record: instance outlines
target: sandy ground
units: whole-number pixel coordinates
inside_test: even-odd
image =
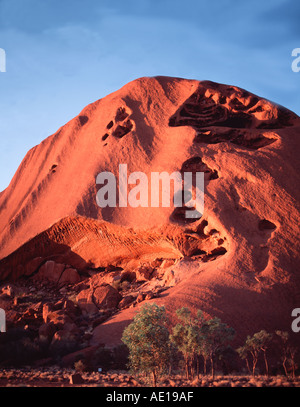
[[[92,387],[147,387],[151,386],[150,378],[140,377],[135,377],[124,371],[111,371],[103,373],[95,372],[86,372],[78,373],[73,369],[60,369],[58,366],[46,369],[33,369],[29,368],[15,369],[0,369],[0,387],[71,387],[75,386]],[[180,375],[172,375],[174,376],[161,378],[158,383],[158,387],[300,387],[300,376],[294,379],[283,376],[257,376],[254,378],[248,375],[216,375],[214,379],[210,376],[201,376],[192,380],[186,380]]]

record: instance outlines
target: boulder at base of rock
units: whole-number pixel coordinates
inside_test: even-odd
[[[63,272],[59,280],[59,286],[62,286],[68,284],[76,284],[80,282],[81,280],[79,275],[76,269],[72,268],[66,268]]]
[[[39,281],[48,280],[48,281],[57,283],[61,276],[65,268],[65,264],[60,264],[50,260],[43,264],[36,275],[35,274],[34,279]]]
[[[40,266],[43,262],[45,260],[41,257],[37,257],[27,263],[25,267],[25,275],[28,276],[32,275]]]
[[[150,266],[144,265],[143,265],[139,267],[138,268],[136,271],[136,280],[139,281],[146,281],[150,279],[152,274],[154,270],[154,268]]]
[[[74,324],[72,320],[67,314],[64,310],[58,310],[60,311],[56,311],[50,312],[48,313],[46,318],[44,321],[45,323],[52,322],[57,328],[58,329],[64,329],[65,325],[68,324]]]
[[[76,297],[76,301],[81,310],[87,313],[88,314],[93,314],[98,312],[98,308],[96,306],[93,301],[93,290],[92,290],[88,288],[81,291],[80,292]]]
[[[80,309],[72,300],[68,299],[69,300],[64,301],[63,305],[63,309],[67,315],[71,317],[73,319],[77,316],[81,314],[81,310]]]
[[[135,300],[135,297],[131,295],[128,295],[123,298],[122,299],[119,303],[118,306],[120,309],[125,308]]]
[[[78,339],[79,331],[75,324],[70,324],[70,326],[65,326],[64,329],[57,331],[54,335],[52,341],[50,345],[50,350],[53,355],[60,355],[69,353],[74,351],[78,348],[79,342],[78,344]]]
[[[54,335],[56,331],[56,328],[53,322],[48,322],[50,323],[45,323],[40,326],[39,331],[39,336],[40,342],[50,344]]]
[[[108,285],[103,285],[96,288],[93,295],[94,302],[99,309],[106,308],[106,309],[113,308],[117,307],[122,297],[116,289],[111,286],[112,285],[106,284]]]

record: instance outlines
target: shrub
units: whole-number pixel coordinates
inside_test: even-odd
[[[171,352],[170,352],[169,333],[166,326],[167,322],[166,312],[164,307],[159,307],[156,303],[148,304],[143,305],[140,311],[135,317],[133,322],[124,330],[122,340],[129,350],[129,366],[132,371],[151,373],[153,380],[153,385],[156,386],[157,378],[168,368],[170,361]]]

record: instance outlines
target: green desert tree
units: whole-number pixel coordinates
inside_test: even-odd
[[[202,329],[206,322],[205,321],[203,313],[200,309],[199,311],[198,309],[196,322],[198,327],[198,331],[197,342],[198,340],[197,349],[197,375],[199,379],[199,357],[202,357],[203,361],[203,372],[205,376],[207,373],[207,361],[209,358],[209,349],[207,345],[206,344],[205,337],[204,333]]]
[[[129,365],[132,371],[138,372],[151,373],[153,380],[153,386],[156,386],[159,375],[165,371],[169,367],[171,354],[170,349],[169,332],[167,328],[168,321],[165,308],[154,303],[149,303],[144,305],[136,315],[132,323],[125,328],[122,336],[122,340],[129,349]]]
[[[249,356],[250,352],[245,343],[244,345],[240,347],[236,350],[238,354],[241,359],[246,361],[246,363],[249,373],[251,373],[251,371],[249,361]]]
[[[194,319],[191,314],[191,311],[187,308],[183,307],[177,310],[176,314],[180,322],[173,327],[172,332],[170,336],[171,341],[182,354],[185,362],[185,366],[186,378],[189,379],[191,374],[193,375],[194,371],[192,367],[196,357],[199,352],[201,340],[201,331],[200,329],[202,321],[202,314],[197,313],[197,319]]]
[[[202,334],[201,337],[198,349],[198,356],[202,357],[203,361],[203,374],[206,375],[207,375],[207,362],[209,359],[209,347],[207,347],[204,338]],[[198,376],[199,378],[199,373]]]
[[[288,344],[289,336],[288,332],[284,331],[277,330],[275,333],[276,334],[280,344],[281,352],[282,365],[286,376],[288,376],[287,363],[289,356],[289,346]]]
[[[265,364],[266,374],[268,375],[269,370],[267,356],[267,350],[272,339],[272,334],[267,333],[265,330],[261,330],[252,336],[248,335],[244,345],[237,350],[242,359],[246,360],[249,369],[248,355],[250,354],[252,359],[252,375],[255,376],[256,368],[259,358],[261,351],[263,354]]]
[[[289,333],[285,331],[276,330],[275,333],[276,334],[280,344],[281,352],[281,356],[283,368],[286,376],[288,376],[288,368],[290,368],[292,372],[292,376],[294,379],[295,375],[295,371],[296,367],[295,358],[297,350],[289,344]]]
[[[230,327],[226,324],[222,322],[219,318],[215,317],[203,323],[201,330],[201,341],[202,351],[209,357],[211,365],[211,372],[213,379],[215,372],[215,362],[216,356],[220,354],[225,347],[231,342],[235,335],[234,329]]]
[[[269,373],[269,368],[267,356],[267,350],[272,340],[273,335],[272,334],[265,331],[266,330],[262,330],[254,334],[255,340],[257,343],[257,345],[261,351],[262,351],[265,365],[266,374],[268,377]]]
[[[296,355],[298,351],[297,348],[294,347],[290,347],[289,350],[290,357],[289,357],[288,361],[290,365],[292,373],[292,377],[294,380],[295,376],[295,371],[298,366],[295,361]]]
[[[260,351],[260,349],[254,337],[251,337],[249,334],[244,345],[244,351],[251,354],[252,360],[252,369],[251,369],[253,377],[255,376],[256,366],[257,364]]]

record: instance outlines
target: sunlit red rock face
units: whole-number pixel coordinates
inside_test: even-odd
[[[28,152],[9,186],[0,196],[1,278],[16,278],[25,273],[39,257],[65,263],[78,269],[88,266],[105,267],[109,264],[124,266],[131,259],[182,258],[188,255],[192,260],[183,259],[173,272],[174,280],[164,297],[158,301],[167,305],[170,311],[184,305],[202,309],[210,315],[217,315],[238,329],[289,329],[291,310],[300,306],[299,248],[299,174],[300,120],[298,116],[284,108],[236,87],[207,82],[164,77],[138,79],[128,84],[118,91],[88,106],[75,118]],[[128,164],[128,173],[141,170],[149,176],[152,171],[200,171],[205,172],[205,208],[203,216],[195,222],[186,222],[179,208],[98,208],[96,201],[97,186],[95,181],[98,173],[108,170],[117,175],[120,162]],[[136,309],[127,309],[117,314],[94,334],[93,342],[111,340],[113,330],[117,342],[124,324],[114,322],[129,321]],[[108,238],[99,237],[99,230],[104,230]]]

